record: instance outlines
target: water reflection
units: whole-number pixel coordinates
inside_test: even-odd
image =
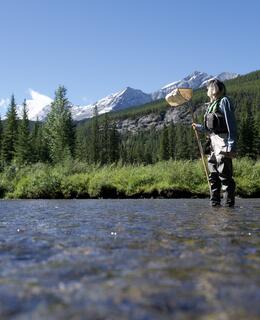
[[[260,244],[259,237],[259,214],[260,200],[238,200],[238,206],[234,209],[226,208],[209,208],[206,200],[120,200],[0,201],[0,319],[83,319],[236,319],[257,319],[260,315],[259,300],[260,296],[259,281]]]

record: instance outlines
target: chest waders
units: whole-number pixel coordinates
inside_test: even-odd
[[[224,206],[233,206],[235,201],[235,183],[232,177],[233,173],[232,159],[226,157],[220,152],[227,152],[227,144],[228,130],[226,122],[224,115],[220,112],[219,107],[221,99],[219,99],[210,104],[204,117],[204,126],[208,129],[210,133],[210,137],[211,151],[208,157],[209,183],[210,181],[210,198],[212,206],[216,206],[220,205],[221,199],[220,195],[222,187],[224,202]]]

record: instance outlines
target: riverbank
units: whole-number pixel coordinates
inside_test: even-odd
[[[159,162],[152,165],[119,165],[121,164],[100,167],[80,162],[69,162],[54,166],[40,163],[20,168],[13,166],[7,167],[4,171],[0,173],[0,197],[8,199],[55,199],[59,198],[63,199],[80,198],[173,198],[208,197],[208,187],[201,161],[171,161]],[[248,159],[236,159],[234,162],[234,175],[237,186],[237,195],[241,197],[260,197],[260,161],[255,162]]]

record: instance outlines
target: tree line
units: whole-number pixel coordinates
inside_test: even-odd
[[[116,125],[116,121],[112,120],[110,114],[105,114],[102,118],[98,116],[97,107],[94,111],[94,117],[85,124],[76,124],[72,119],[70,108],[70,104],[66,96],[67,91],[65,87],[59,87],[55,93],[55,98],[51,106],[51,110],[49,113],[45,122],[41,122],[37,121],[33,123],[28,120],[28,113],[26,99],[23,104],[22,118],[18,120],[17,107],[13,94],[11,100],[4,123],[0,120],[0,152],[1,168],[13,163],[19,165],[25,165],[38,162],[49,162],[55,164],[70,159],[75,159],[89,163],[95,163],[104,164],[120,162],[123,163],[155,163],[160,160],[177,159],[195,159],[198,155],[192,130],[183,125],[172,125],[165,127],[159,132],[154,128],[148,131],[144,131],[137,134],[120,134],[117,129]]]

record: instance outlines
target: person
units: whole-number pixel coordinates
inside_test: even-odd
[[[206,132],[207,134],[208,147],[205,153],[209,154],[208,158],[209,180],[211,189],[210,200],[212,206],[220,206],[221,202],[221,186],[223,192],[224,206],[233,207],[235,203],[235,182],[233,178],[233,173],[232,158],[234,158],[236,154],[236,122],[234,112],[234,107],[230,99],[226,95],[226,89],[224,83],[217,79],[212,79],[207,84],[207,95],[211,99],[204,116],[204,125],[193,123],[192,124],[193,129],[202,132]]]

